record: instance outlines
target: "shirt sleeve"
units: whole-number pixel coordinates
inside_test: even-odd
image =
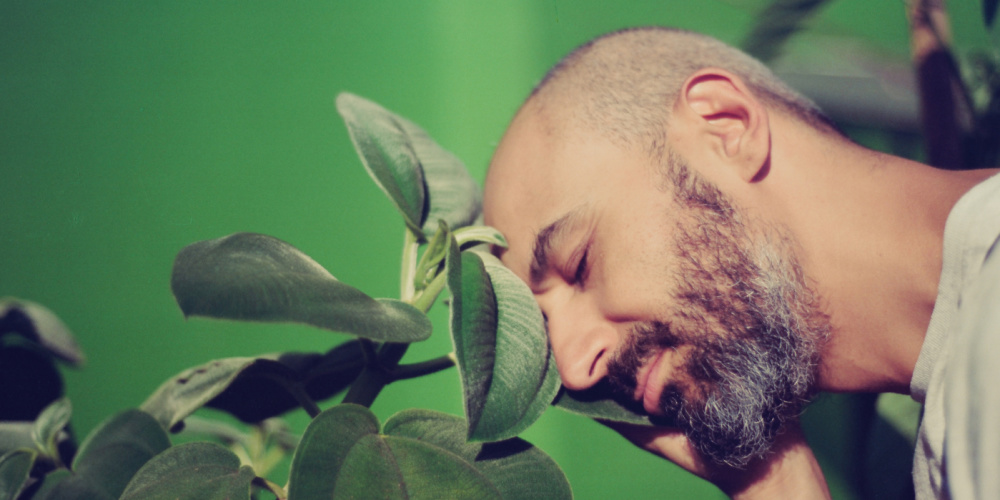
[[[962,295],[959,310],[958,331],[948,359],[948,373],[945,385],[945,406],[947,427],[945,437],[945,480],[952,499],[1000,499],[1000,249],[995,242],[975,281]]]

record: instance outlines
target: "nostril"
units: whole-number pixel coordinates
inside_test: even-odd
[[[598,373],[599,365],[606,352],[606,349],[601,349],[594,358],[594,359],[590,368],[589,373],[590,378],[595,378],[595,376],[604,376]]]

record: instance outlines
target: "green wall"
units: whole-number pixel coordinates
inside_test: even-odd
[[[71,327],[89,358],[85,369],[64,371],[75,408],[74,424],[81,435],[114,411],[137,405],[167,377],[212,358],[294,350],[323,351],[346,337],[293,325],[252,325],[182,318],[167,287],[173,256],[187,243],[240,231],[268,233],[298,246],[343,280],[377,296],[396,296],[402,223],[360,166],[332,100],[346,89],[372,99],[424,126],[438,141],[465,160],[480,182],[493,148],[519,103],[548,67],[571,48],[596,35],[621,27],[649,24],[677,25],[738,43],[764,1],[665,1],[309,1],[46,2],[1,0],[0,11],[0,293],[45,303]],[[655,494],[679,498],[717,498],[716,489],[637,449],[595,423],[554,410],[524,434],[562,464],[579,499],[634,498]],[[906,55],[906,26],[900,2],[839,0],[811,24],[820,32],[861,35],[882,49]],[[391,385],[373,408],[382,418],[413,405],[461,414],[460,387],[453,369],[430,378]],[[444,310],[433,311],[437,335],[410,350],[407,360],[422,360],[450,351]],[[954,2],[967,18],[975,18],[978,2]],[[834,477],[837,496],[852,496]],[[306,423],[302,416],[291,419],[299,430]]]

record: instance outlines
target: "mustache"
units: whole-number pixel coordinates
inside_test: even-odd
[[[661,321],[649,321],[634,325],[628,333],[622,345],[609,361],[608,368],[607,380],[614,393],[620,397],[631,401],[637,388],[637,374],[641,367],[660,351],[667,349],[672,349],[682,344],[684,340],[671,327],[669,323]]]

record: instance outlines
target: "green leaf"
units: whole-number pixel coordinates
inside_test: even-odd
[[[604,380],[593,387],[583,391],[570,391],[562,388],[553,403],[556,406],[570,412],[595,419],[615,421],[643,425],[654,425],[640,405],[630,402],[625,404],[614,397],[611,390]]]
[[[423,172],[410,138],[399,117],[372,102],[349,93],[341,93],[336,100],[337,109],[344,120],[353,143],[368,173],[403,215],[405,223],[417,234],[421,234],[420,228],[423,220],[425,200],[425,193]]]
[[[830,0],[773,0],[757,17],[757,21],[741,45],[742,50],[762,61],[769,61],[776,58],[785,42],[802,27],[806,20]]]
[[[413,499],[462,498],[475,499],[500,498],[499,494],[473,466],[454,454],[443,449],[411,438],[378,435],[379,424],[375,416],[366,408],[356,405],[345,404],[336,406],[324,412],[310,423],[293,458],[289,482],[289,500],[309,500],[317,498],[364,498]]]
[[[442,219],[451,230],[461,228],[473,223],[481,213],[481,192],[478,185],[469,173],[464,163],[451,153],[440,146],[422,129],[408,120],[399,118],[399,122],[408,135],[417,158],[422,168],[426,189],[426,213],[422,222],[424,234],[430,234],[438,230],[437,221]]]
[[[17,422],[5,421],[0,421],[0,456],[22,448],[29,449],[36,448],[36,444],[33,438],[33,433],[34,423],[21,421]]]
[[[373,102],[346,92],[337,97],[337,108],[344,119],[356,149],[370,175],[403,214],[406,224],[417,234],[432,234],[438,229],[437,220],[443,220],[453,229],[471,224],[481,213],[481,194],[478,186],[463,163],[451,153],[441,147],[420,127]]]
[[[285,353],[272,358],[287,369],[279,368],[265,360],[248,366],[226,389],[208,402],[205,406],[225,411],[247,423],[256,423],[300,407],[301,403],[289,391],[285,384],[290,383],[300,388],[314,401],[323,401],[343,391],[357,378],[364,366],[365,358],[358,340],[352,340],[341,344],[325,354],[309,353]]]
[[[68,398],[61,398],[45,408],[35,421],[32,432],[32,437],[39,450],[52,457],[59,457],[57,445],[61,433],[69,423],[72,411],[72,406]]]
[[[479,244],[487,244],[505,248],[507,247],[507,242],[501,233],[497,230],[488,226],[470,226],[455,231],[455,237],[459,247],[463,249],[469,246]]]
[[[519,278],[504,267],[495,257],[469,252],[458,253],[456,241],[451,250],[448,261],[448,283],[452,294],[451,315],[451,332],[463,385],[466,412],[469,422],[469,439],[493,441],[513,437],[532,424],[546,410],[559,389],[559,379],[546,337],[542,315],[529,289]]]
[[[255,476],[251,466],[241,466],[239,458],[228,450],[214,443],[193,442],[172,447],[147,462],[135,475],[124,491],[121,500],[179,500],[183,499],[198,500],[211,500],[250,499],[250,486]]]
[[[170,447],[170,439],[155,419],[148,414],[139,410],[131,409],[120,413],[106,420],[93,431],[84,441],[74,461],[72,469],[77,476],[87,479],[95,488],[104,492],[108,497],[117,499],[122,493],[130,480],[142,466],[155,456]]]
[[[423,313],[408,304],[392,299],[373,299],[359,290],[337,280],[314,260],[287,243],[266,235],[247,233],[238,233],[226,237],[194,243],[182,249],[175,260],[171,282],[172,290],[180,307],[186,316],[196,315],[227,319],[302,323],[333,331],[353,334],[374,340],[407,343],[427,339],[431,332],[431,323]]]
[[[36,451],[28,449],[18,449],[0,456],[0,498],[5,499],[15,499],[28,482],[30,473],[37,455]]]
[[[503,498],[508,500],[523,499],[554,500],[572,498],[570,486],[562,470],[546,453],[520,438],[516,438],[490,443],[466,442],[467,423],[461,418],[429,410],[410,409],[392,416],[385,424],[383,432],[388,435],[415,439],[444,449],[458,456],[471,464],[497,488]]]
[[[39,344],[46,350],[57,357],[74,366],[79,366],[84,363],[85,357],[70,331],[56,315],[44,306],[33,302],[8,297],[0,299],[0,337],[9,333],[19,334],[32,342]]]

